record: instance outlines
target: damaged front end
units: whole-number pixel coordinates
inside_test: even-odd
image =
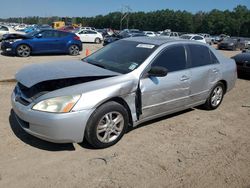
[[[75,85],[81,84],[98,80],[108,78],[113,76],[120,75],[117,73],[97,67],[93,65],[88,64],[81,61],[73,61],[69,62],[65,61],[66,62],[44,63],[34,65],[30,65],[19,71],[16,75],[16,80],[18,81],[17,85],[15,89],[15,94],[18,98],[22,104],[27,105],[39,97],[50,92],[57,90]]]
[[[84,83],[93,81],[103,79],[110,77],[111,76],[96,76],[92,77],[83,77],[69,78],[53,80],[44,81],[36,84],[30,87],[25,87],[22,83],[18,82],[16,88],[15,86],[14,92],[16,97],[16,101],[17,101],[26,106],[30,104],[32,102],[39,97],[52,91],[53,91],[71,86]]]

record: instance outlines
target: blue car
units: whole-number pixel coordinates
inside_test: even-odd
[[[56,54],[63,53],[73,55],[78,55],[81,50],[82,52],[82,43],[79,37],[73,33],[66,32],[55,30],[50,29],[48,30],[35,31],[25,35],[11,34],[4,36],[1,46],[2,51],[7,54],[20,56],[21,57],[27,57],[33,54],[50,54],[54,53]]]

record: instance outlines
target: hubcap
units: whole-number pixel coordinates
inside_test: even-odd
[[[78,46],[74,45],[73,44],[70,48],[70,54],[73,55],[78,55],[79,54],[79,50]]]
[[[97,128],[97,132],[96,130],[98,140],[104,143],[109,143],[117,139],[121,133],[124,127],[124,119],[122,115],[118,112],[109,112],[103,116],[99,122]]]
[[[100,39],[98,37],[96,40],[96,43],[100,44],[98,43],[100,43]]]
[[[25,57],[29,55],[30,53],[30,48],[29,47],[25,45],[21,45],[18,49],[17,51],[19,56]]]
[[[217,86],[213,91],[211,101],[212,106],[215,107],[219,105],[222,99],[223,93],[223,88],[221,86]]]

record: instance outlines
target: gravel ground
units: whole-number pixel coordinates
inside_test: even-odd
[[[85,142],[81,144],[55,144],[43,141],[27,134],[19,127],[13,116],[10,103],[10,96],[15,83],[0,83],[0,153],[0,187],[34,187],[38,188],[51,187],[61,188],[72,187],[168,187],[191,187],[189,188],[200,187],[250,188],[250,79],[238,79],[235,88],[226,95],[221,106],[216,111],[207,111],[196,108],[187,110],[176,114],[148,122],[128,132],[118,144],[107,149],[95,150],[89,147]],[[84,55],[85,49],[80,56],[73,57],[64,55],[56,56],[37,56],[26,58],[0,56],[0,79],[12,79],[17,70],[26,65],[31,63],[70,59],[81,59]],[[97,50],[101,45],[84,44],[91,52]],[[222,51],[226,56],[230,57],[240,52]]]

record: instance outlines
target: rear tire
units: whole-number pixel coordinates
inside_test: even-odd
[[[71,45],[69,48],[69,55],[75,56],[79,55],[80,50],[78,46],[76,45]]]
[[[129,119],[127,110],[120,104],[116,102],[112,101],[104,104],[95,110],[94,112],[89,119],[85,130],[85,137],[88,143],[94,147],[100,149],[109,147],[117,143],[122,137],[126,131],[128,126]]]
[[[100,44],[101,43],[101,39],[100,38],[96,38],[95,41],[96,44]]]
[[[22,57],[26,57],[30,56],[31,52],[31,48],[27,45],[26,44],[22,44],[18,46],[16,50],[16,52],[17,56]]]
[[[223,99],[225,92],[225,87],[223,83],[219,82],[213,87],[209,96],[206,101],[206,103],[202,106],[206,109],[209,110],[213,110],[219,107]]]

